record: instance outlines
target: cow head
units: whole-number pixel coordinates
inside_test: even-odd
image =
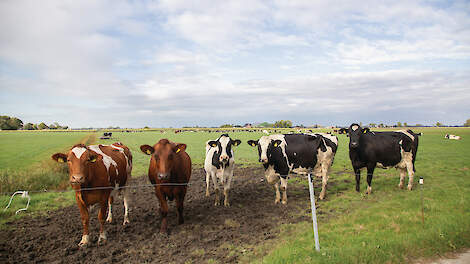
[[[174,168],[175,159],[178,155],[186,149],[186,144],[181,143],[177,144],[173,143],[166,139],[162,139],[153,146],[145,145],[140,146],[141,151],[146,154],[152,156],[156,163],[156,174],[159,180],[166,180],[170,177],[173,166]]]
[[[62,153],[56,153],[50,157],[60,163],[67,163],[69,170],[70,182],[73,188],[80,188],[80,186],[89,182],[89,167],[97,161],[98,156],[89,150],[84,144],[79,144],[72,147],[70,151],[66,154]]]
[[[276,139],[269,136],[262,136],[259,140],[255,141],[256,140],[249,140],[247,143],[251,146],[258,146],[259,162],[262,162],[265,167],[269,164],[273,162],[272,158],[275,157],[279,157],[277,156],[284,157],[283,152],[281,147],[282,143],[281,139]]]
[[[350,138],[350,145],[349,143],[350,148],[357,148],[359,145],[361,136],[364,134],[366,134],[370,131],[369,128],[361,128],[361,126],[355,123],[353,123],[348,129],[348,135]]]
[[[217,149],[216,151],[219,157],[218,161],[225,165],[226,164],[227,164],[229,160],[232,156],[232,151],[231,147],[234,146],[238,146],[241,142],[240,140],[236,139],[237,140],[233,140],[227,135],[229,134],[222,134],[217,140],[213,140],[206,143],[212,147],[216,147]]]

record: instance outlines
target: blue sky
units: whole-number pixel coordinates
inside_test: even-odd
[[[301,1],[172,1],[0,1],[0,114],[16,116],[26,122],[57,122],[74,127],[106,127],[110,126],[133,127],[177,127],[190,125],[215,126],[227,123],[240,124],[289,119],[297,124],[348,125],[353,122],[394,124],[398,121],[431,125],[438,121],[451,125],[463,124],[470,116],[470,3],[466,1],[360,1]]]

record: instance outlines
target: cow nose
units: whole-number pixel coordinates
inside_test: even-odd
[[[268,159],[261,159],[261,162],[265,164],[266,163],[268,163]]]
[[[355,148],[359,145],[358,144],[357,142],[351,142],[351,147]]]
[[[83,177],[79,175],[72,175],[70,182],[72,184],[78,184],[83,183]]]
[[[221,162],[227,162],[229,158],[227,157],[229,156],[221,156],[220,159]]]
[[[159,179],[165,179],[168,175],[168,173],[158,173],[157,175]]]

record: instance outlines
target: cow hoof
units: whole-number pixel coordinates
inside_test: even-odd
[[[403,187],[405,186],[401,183],[397,186],[401,189],[405,188]]]
[[[280,202],[280,200],[275,200],[275,204],[281,203]]]
[[[319,198],[321,200],[323,200],[325,195],[320,195]]]
[[[111,223],[112,221],[112,217],[108,217],[106,220],[107,223]]]
[[[230,207],[230,203],[228,202],[224,202],[224,206],[226,207]]]
[[[205,194],[206,197],[209,197],[210,195],[209,191],[208,193],[207,191]]]
[[[127,219],[126,218],[123,222],[123,226],[125,226],[125,225],[130,223],[131,222]]]
[[[287,203],[288,202],[284,200],[283,199],[282,204],[286,205]]]
[[[215,206],[219,206],[220,204],[219,200],[218,202],[217,200],[214,204]]]
[[[408,189],[410,192],[413,188],[413,186],[412,185],[408,185]]]
[[[78,245],[79,248],[86,248],[88,245],[88,243],[84,243],[80,242]]]

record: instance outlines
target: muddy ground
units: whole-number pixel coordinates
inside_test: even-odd
[[[27,263],[31,262],[60,263],[109,263],[113,262],[132,263],[205,263],[209,262],[226,263],[236,263],[242,255],[250,253],[254,247],[268,240],[273,240],[279,237],[279,225],[309,220],[310,205],[308,188],[290,181],[288,188],[288,205],[274,204],[274,192],[272,187],[262,180],[263,168],[236,168],[231,193],[231,207],[214,206],[214,193],[211,185],[211,197],[205,197],[205,175],[202,169],[194,169],[185,202],[185,224],[177,225],[175,202],[170,202],[169,225],[170,234],[166,236],[159,233],[161,219],[158,210],[159,204],[152,188],[132,189],[132,206],[129,214],[131,223],[123,228],[123,209],[121,197],[116,198],[113,205],[113,223],[106,225],[108,241],[105,245],[97,246],[98,233],[97,206],[91,212],[90,229],[91,244],[85,248],[79,249],[77,245],[81,238],[82,229],[77,205],[50,212],[47,217],[26,217],[8,224],[6,230],[0,230],[0,263]],[[133,178],[130,185],[148,184],[147,177]]]

